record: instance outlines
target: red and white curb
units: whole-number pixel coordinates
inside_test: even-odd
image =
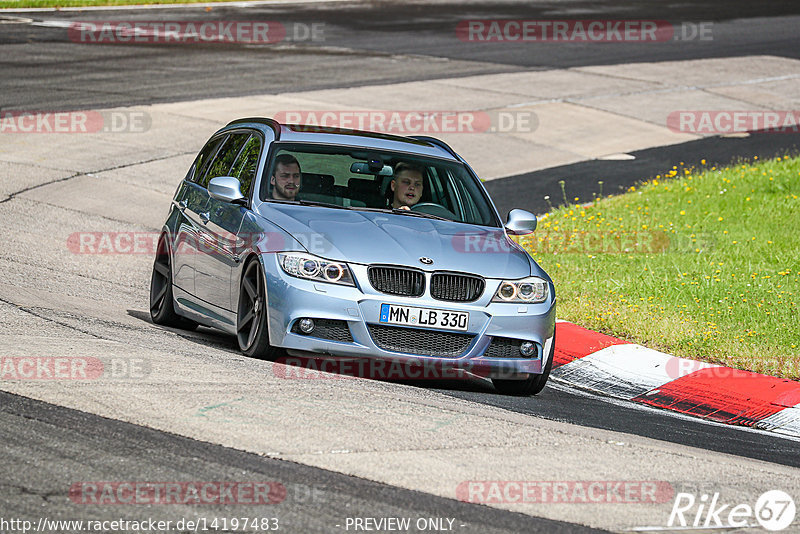
[[[800,386],[799,382],[677,357],[589,330],[568,322],[558,321],[556,325],[557,339],[551,376],[570,385],[594,391],[616,398],[674,411],[721,423],[752,427],[800,438]]]

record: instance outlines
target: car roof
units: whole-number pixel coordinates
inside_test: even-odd
[[[322,127],[314,125],[282,124],[270,118],[254,117],[234,120],[216,133],[243,127],[253,127],[263,130],[270,128],[275,132],[277,141],[302,143],[307,142],[404,152],[452,160],[461,161],[460,157],[443,141],[431,137],[421,136],[405,137],[373,132],[339,128]]]

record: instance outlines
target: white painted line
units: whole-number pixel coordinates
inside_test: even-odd
[[[0,24],[30,24],[33,20],[33,19],[22,17],[0,16]]]
[[[0,9],[0,13],[31,12],[66,12],[99,11],[148,10],[155,9],[168,9],[198,7],[202,8],[209,7],[233,7],[244,8],[277,5],[310,4],[345,2],[351,0],[255,0],[251,1],[216,2],[165,4],[98,6],[72,7],[48,8],[6,8]]]
[[[612,161],[627,161],[636,159],[634,155],[626,153],[613,153],[615,154],[610,154],[598,157],[597,160]]]
[[[31,21],[30,25],[34,26],[43,27],[66,28],[70,28],[76,25],[76,22],[72,21],[56,20],[44,20],[42,21]]]

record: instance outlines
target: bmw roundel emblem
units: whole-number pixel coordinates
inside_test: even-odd
[[[430,258],[426,257],[420,257],[419,260],[422,263],[426,265],[430,265],[434,263],[434,260]]]

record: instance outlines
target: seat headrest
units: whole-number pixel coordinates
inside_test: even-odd
[[[335,181],[334,176],[330,175],[311,173],[302,173],[302,187],[303,192],[311,193],[318,192],[329,192],[333,191]]]

